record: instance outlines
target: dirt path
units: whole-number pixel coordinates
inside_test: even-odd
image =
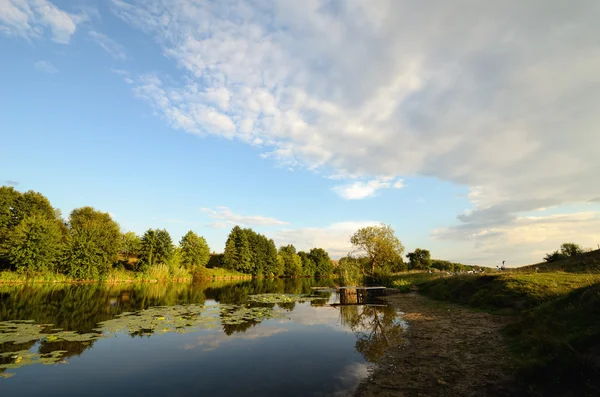
[[[403,345],[391,347],[375,369],[372,375],[361,384],[355,393],[355,397],[388,396],[509,396],[518,394],[508,386],[510,382],[507,350],[499,330],[511,320],[507,317],[476,312],[464,307],[431,300],[415,293],[397,294],[384,298],[404,313],[404,318],[409,325]]]

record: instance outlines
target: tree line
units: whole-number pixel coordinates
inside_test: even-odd
[[[333,264],[327,252],[321,248],[312,248],[309,252],[297,251],[294,245],[281,246],[278,251],[273,240],[248,228],[242,228],[236,225],[231,231],[227,239],[224,252],[215,262],[215,266],[221,265],[225,268],[256,276],[277,277],[330,277],[333,272]]]
[[[418,248],[414,251],[407,254],[408,263],[404,261],[404,254],[405,248],[401,242],[395,235],[395,231],[388,225],[382,224],[377,226],[371,226],[360,228],[349,239],[354,249],[344,257],[340,259],[337,271],[342,281],[351,282],[360,282],[366,279],[376,280],[387,274],[411,270],[424,270],[433,269],[452,272],[474,270],[482,270],[481,266],[473,266],[432,258],[429,250]]]
[[[206,239],[189,230],[176,245],[166,229],[148,229],[141,237],[133,232],[122,232],[119,225],[106,213],[87,206],[73,210],[67,219],[63,219],[61,212],[53,207],[48,199],[40,193],[32,191],[21,193],[12,187],[2,186],[0,190],[0,270],[11,270],[29,277],[51,273],[62,274],[75,279],[104,279],[114,267],[144,273],[157,266],[166,266],[172,276],[179,268],[192,274],[203,267],[222,267],[255,276],[282,277],[329,277],[333,271],[332,261],[326,251],[316,247],[307,252],[297,252],[293,245],[283,246],[277,249],[273,240],[248,228],[234,227],[229,235],[223,254],[212,254]]]

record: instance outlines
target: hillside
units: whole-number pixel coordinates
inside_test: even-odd
[[[512,271],[523,271],[528,272],[533,271],[538,267],[538,271],[547,272],[552,272],[559,271],[577,273],[600,272],[600,249],[599,249],[569,258],[554,262],[544,262],[512,269]]]

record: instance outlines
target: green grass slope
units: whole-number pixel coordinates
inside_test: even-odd
[[[512,269],[510,271],[521,272],[528,272],[535,271],[536,267],[541,272],[550,272],[559,271],[577,273],[600,273],[600,249],[599,249],[569,258],[554,262],[544,262]]]

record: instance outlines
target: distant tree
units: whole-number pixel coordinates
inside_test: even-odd
[[[210,257],[210,249],[204,237],[199,236],[192,231],[188,231],[182,238],[180,242],[181,254],[181,262],[183,266],[189,269],[190,268],[201,266],[206,266]]]
[[[330,277],[333,272],[333,264],[328,254],[324,249],[320,248],[314,248],[309,251],[309,256],[315,264],[315,277]]]
[[[402,244],[394,234],[394,231],[390,225],[383,225],[365,227],[358,230],[350,239],[355,249],[355,254],[363,255],[369,259],[370,265],[370,273],[373,274],[377,266],[384,266],[401,261],[404,248]]]
[[[121,250],[121,235],[119,225],[112,219],[108,213],[98,211],[91,207],[82,207],[72,211],[69,220],[69,225],[71,238],[64,267],[67,273],[72,277],[80,279],[94,279],[101,278],[108,273],[117,259],[117,255]]]
[[[316,264],[311,258],[308,253],[301,251],[297,254],[301,258],[302,270],[302,276],[307,277],[313,277],[315,276],[316,268]]]
[[[167,264],[172,257],[174,248],[171,237],[167,231],[163,229],[148,229],[142,238],[142,244],[139,265],[138,269],[141,271],[147,271],[149,267],[159,264]]]
[[[13,227],[19,224],[24,219],[30,216],[37,215],[51,219],[57,219],[61,213],[54,209],[47,198],[41,194],[33,191],[28,191],[18,195],[12,204],[11,211],[11,218],[10,223]]]
[[[228,237],[225,248],[223,260],[225,267],[231,269],[248,274],[253,274],[256,265],[253,262],[253,255],[251,249],[247,231],[236,225],[231,231]]]
[[[557,250],[553,252],[545,255],[544,260],[547,262],[555,262],[567,258],[565,257],[568,257],[559,251]]]
[[[139,256],[141,249],[142,242],[140,237],[136,233],[129,231],[131,232],[121,233],[121,244],[120,242],[121,249],[121,254],[126,257],[130,257]]]
[[[585,253],[585,250],[579,245],[575,243],[569,242],[567,243],[563,243],[560,248],[561,254],[562,254],[566,257],[571,257],[579,255]]]
[[[297,255],[296,250],[294,246],[290,244],[290,245],[280,247],[279,254],[283,260],[284,266],[284,275],[287,277],[299,277],[302,273],[302,269],[301,258]]]
[[[264,264],[263,274],[270,277],[278,277],[283,275],[283,268],[278,258],[278,251],[274,242],[272,239],[266,239],[265,244],[266,257],[265,266]]]
[[[546,255],[543,259],[547,262],[553,262],[572,257],[582,254],[586,252],[580,245],[570,242],[566,242],[568,243],[563,243],[560,247],[560,249]]]
[[[65,248],[65,236],[61,227],[58,221],[54,219],[50,219],[42,215],[35,214],[25,218],[15,227],[8,240],[7,245],[7,253],[8,259],[17,272],[24,274],[31,275],[55,270]]]
[[[208,268],[222,268],[224,267],[223,260],[223,254],[219,254],[214,253],[210,254],[209,260],[206,266]]]
[[[430,254],[431,253],[427,250],[417,248],[414,252],[407,254],[409,261],[409,270],[421,270],[428,269],[432,266],[432,262]]]

